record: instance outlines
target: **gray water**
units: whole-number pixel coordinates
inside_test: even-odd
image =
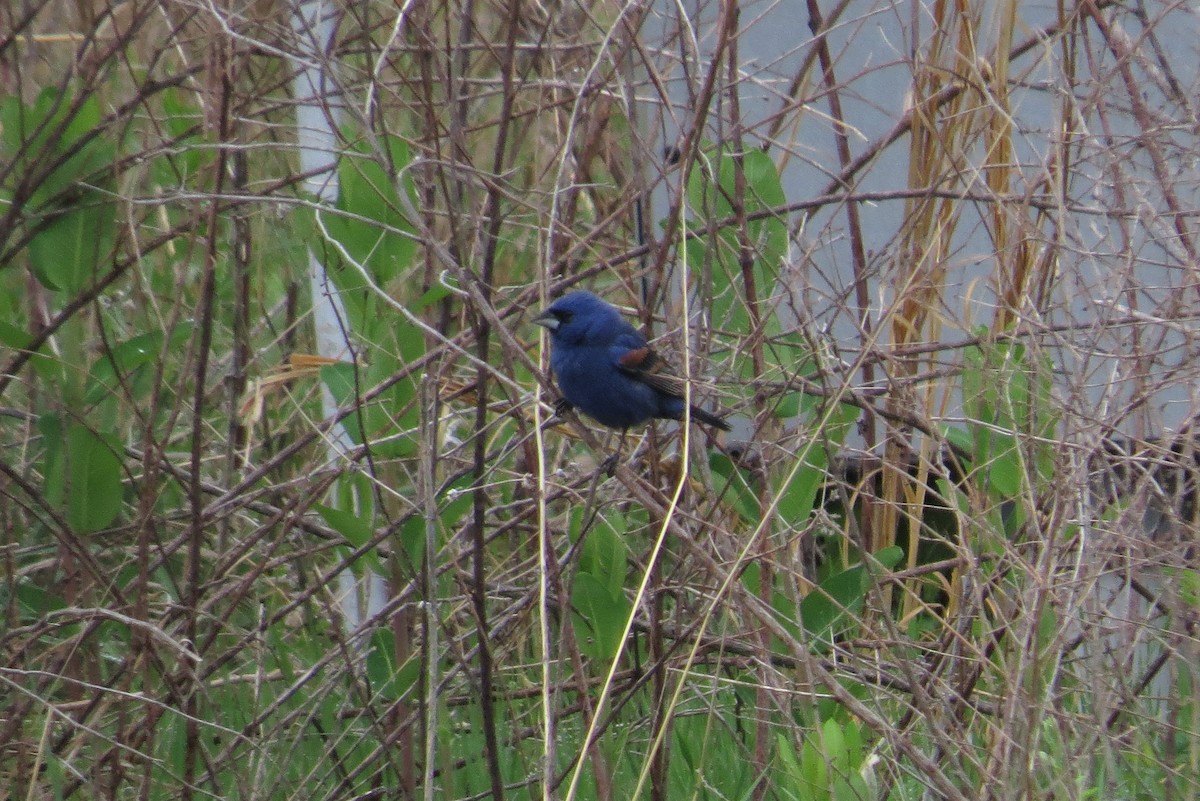
[[[1038,338],[1056,368],[1056,389],[1068,429],[1087,429],[1101,419],[1108,429],[1143,436],[1180,427],[1194,412],[1195,336],[1200,286],[1175,233],[1163,191],[1144,141],[1149,135],[1169,166],[1169,186],[1192,226],[1199,199],[1197,117],[1200,16],[1188,5],[1142,4],[1149,27],[1125,10],[1110,17],[1112,28],[1133,54],[1132,71],[1155,126],[1146,135],[1136,121],[1114,58],[1089,22],[1090,58],[1079,58],[1074,90],[1062,70],[1059,42],[1041,42],[1013,61],[1011,91],[1016,154],[1027,182],[1038,182],[1059,138],[1055,125],[1064,94],[1074,92],[1077,114],[1071,128],[1082,141],[1067,192],[1071,210],[1040,226],[1036,235],[1058,237],[1058,281],[1050,308],[1039,318],[1027,309],[1027,323],[1078,328]],[[771,120],[786,106],[788,85],[813,46],[806,5],[791,1],[743,3],[738,41],[741,115],[745,147],[763,147],[780,166],[787,199],[794,203],[818,196],[839,170],[829,104],[813,81],[801,95],[804,107],[781,132],[769,139]],[[882,138],[904,114],[914,73],[913,56],[927,41],[933,21],[923,5],[853,0],[828,38],[853,157]],[[845,209],[829,204],[805,220],[795,213],[787,221],[797,231],[777,289],[777,312],[786,328],[805,327],[845,360],[853,360],[864,338],[854,301],[852,261]],[[642,32],[668,101],[646,83],[638,89],[642,129],[654,157],[678,140],[716,44],[717,3],[687,1],[679,3],[656,2]],[[982,224],[989,212],[983,204],[964,213],[947,264],[942,342],[960,341],[973,326],[992,322],[996,297],[992,280],[995,258]],[[877,330],[896,293],[895,280],[908,274],[895,261],[904,200],[860,203],[870,291],[867,317]],[[910,142],[906,134],[855,177],[855,192],[886,192],[906,189]],[[1018,43],[1055,23],[1052,4],[1021,3]],[[728,96],[720,96],[706,122],[704,140],[729,142],[732,129]],[[660,179],[651,195],[651,219],[657,221],[667,212],[668,193]],[[970,188],[982,196],[987,189],[980,178]],[[1003,7],[994,3],[982,28]],[[1037,188],[1014,184],[1013,193]],[[952,363],[958,352],[941,354]],[[862,373],[848,378],[860,385]]]

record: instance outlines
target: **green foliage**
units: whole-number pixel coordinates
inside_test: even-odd
[[[628,533],[628,519],[623,516],[606,516],[598,518],[581,546],[579,564],[581,572],[589,573],[602,579],[608,593],[618,595],[623,591],[628,573],[628,549],[624,541]],[[583,509],[577,511],[573,518],[573,527],[578,527]]]
[[[411,160],[407,143],[399,137],[388,136],[381,139],[381,146],[386,147],[387,164],[383,164],[365,141],[360,141],[341,155],[338,168],[339,194],[336,205],[337,214],[329,214],[325,224],[330,236],[344,247],[351,258],[366,268],[378,285],[388,288],[413,265],[417,244],[413,228],[407,217],[399,192],[404,191],[415,208],[416,192],[407,170]],[[330,271],[334,277],[348,278],[349,284],[338,283],[341,289],[352,289],[355,280],[342,270]]]
[[[116,234],[116,205],[112,199],[112,166],[118,155],[118,143],[101,128],[100,100],[93,94],[78,98],[47,86],[28,107],[15,95],[0,101],[0,125],[4,126],[0,156],[14,163],[10,180],[24,181],[37,177],[25,204],[31,225],[37,230],[29,244],[29,260],[35,275],[46,288],[72,295],[89,285],[112,250]],[[2,187],[5,199],[16,200],[17,186]]]
[[[777,788],[782,797],[799,801],[862,801],[874,797],[871,791],[871,773],[866,762],[867,752],[859,726],[852,724],[840,724],[832,719],[826,719],[821,726],[806,736],[798,753],[791,740],[782,733],[777,736],[775,746],[776,763],[781,775]]]
[[[45,480],[45,493],[49,503],[66,509],[66,519],[74,532],[89,533],[108,527],[119,513],[122,504],[121,463],[118,452],[111,437],[102,436],[80,423],[64,423],[55,415],[45,415],[38,419],[38,427],[47,445],[42,470]]]
[[[723,488],[722,500],[736,512],[741,522],[746,525],[753,526],[760,520],[759,501],[755,489],[745,472],[740,469],[729,456],[721,452],[710,453],[709,465],[712,472]]]
[[[327,524],[343,536],[354,549],[363,548],[375,534],[369,518],[355,514],[347,510],[317,503],[313,507]],[[377,574],[382,574],[385,570],[376,550],[370,549],[365,556],[368,564]]]
[[[683,200],[688,218],[672,253],[639,260],[634,221],[650,155],[606,68],[571,77],[554,70],[605,63],[594,47],[621,9],[599,8],[588,24],[544,27],[545,53],[524,34],[511,62],[487,35],[512,28],[480,8],[470,40],[438,41],[449,12],[406,18],[421,47],[393,47],[386,8],[344,17],[334,49],[342,93],[330,113],[356,119],[338,147],[339,195],[332,209],[298,196],[292,111],[303,100],[276,72],[315,60],[246,15],[227,50],[220,36],[145,45],[123,36],[167,30],[123,5],[68,48],[60,85],[29,94],[54,79],[48,19],[11,34],[11,94],[0,100],[0,205],[9,249],[0,274],[0,360],[17,368],[0,376],[5,457],[0,489],[0,652],[7,659],[0,772],[18,797],[145,796],[255,797],[407,797],[405,758],[413,754],[417,791],[449,800],[492,795],[491,758],[511,797],[567,794],[541,785],[550,717],[556,778],[583,760],[579,798],[796,799],[919,799],[936,790],[910,757],[930,754],[966,797],[1001,775],[1050,797],[1188,797],[1197,758],[1194,669],[1177,652],[1200,593],[1195,569],[1162,569],[1159,621],[1118,621],[1170,649],[1168,691],[1144,706],[1132,674],[1103,710],[1073,642],[1091,573],[1072,543],[1104,537],[1133,505],[1097,518],[1055,504],[1052,371],[1034,331],[1024,343],[987,341],[964,354],[964,423],[946,434],[965,455],[965,483],[938,485],[956,511],[891,497],[915,547],[864,551],[855,527],[875,484],[830,486],[861,409],[836,401],[837,382],[858,380],[783,328],[773,302],[830,302],[830,329],[805,331],[853,364],[892,378],[882,340],[841,341],[846,324],[885,323],[889,300],[921,297],[904,320],[957,322],[942,263],[967,253],[950,170],[896,192],[925,232],[946,231],[937,259],[902,233],[848,282],[826,246],[859,234],[837,222],[822,231],[789,210],[778,164],[838,169],[818,141],[785,141],[803,103],[771,104],[771,130],[739,131],[658,177],[652,193]],[[615,479],[574,458],[585,446],[549,428],[536,439],[519,404],[533,384],[529,302],[539,288],[674,286],[682,262],[727,405],[761,425],[746,453],[707,428],[692,444],[718,442],[691,473],[661,543],[665,458],[679,441],[659,425]],[[972,57],[937,74],[990,92],[940,92],[953,116],[930,104],[919,74],[910,139],[945,148],[946,164],[996,190],[1020,169],[999,145],[982,173],[957,130],[964,103],[1002,115],[1019,83],[990,55],[991,82]],[[305,301],[309,247],[324,258],[357,359],[319,370],[358,449],[333,459],[319,384],[301,356],[312,350]],[[1064,263],[1055,243],[1084,241],[1067,227],[1047,238],[1031,216],[1001,236],[1021,201],[986,202],[981,183],[971,193],[1003,264]],[[933,370],[916,385],[896,382],[895,407],[864,391],[861,401],[933,424],[958,410],[935,409],[942,364],[929,325],[907,341]],[[343,578],[387,575],[396,617],[347,630]],[[434,261],[434,239],[464,263],[494,264],[490,294],[500,326],[485,349],[467,323],[481,312],[463,290],[469,267]],[[858,179],[901,138],[858,145],[845,190],[882,188]],[[477,355],[495,373],[482,426],[473,417]],[[1014,536],[1036,510],[1064,547]],[[1047,218],[1066,223],[1081,196],[1048,176],[1063,200]],[[754,123],[719,85],[721,125]],[[420,381],[441,394],[432,419],[417,404]],[[797,392],[795,376],[823,382],[829,398]],[[1179,326],[1187,308],[1137,310]],[[965,36],[946,52],[1000,53]],[[905,418],[879,414],[876,427],[905,435]],[[667,769],[639,794],[657,748]],[[744,49],[741,64],[714,59],[752,86]],[[488,754],[485,709],[495,720],[498,749]],[[983,548],[955,526],[995,533]],[[1145,338],[1147,364],[1172,357]],[[653,73],[675,80],[660,49]],[[1123,570],[1106,550],[1096,569]],[[96,278],[127,268],[98,294]],[[1155,289],[1130,282],[1139,305]],[[618,669],[601,704],[599,679]],[[857,317],[859,287],[873,306]],[[436,751],[425,765],[426,726]]]
[[[815,652],[828,652],[839,637],[850,636],[861,624],[860,616],[876,570],[889,570],[899,564],[904,555],[901,548],[893,546],[880,551],[871,557],[878,568],[869,568],[863,563],[830,574],[804,596],[798,606],[782,587],[774,591],[772,604],[778,619],[798,639]],[[761,571],[757,563],[748,563],[742,574],[742,583],[751,594],[759,595],[761,591]]]
[[[30,195],[29,205],[36,209],[54,202],[79,182],[109,167],[115,158],[116,146],[100,129],[101,115],[99,98],[92,93],[79,97],[72,92],[64,93],[57,87],[49,86],[42,90],[32,104],[26,105],[18,95],[10,95],[0,103],[0,123],[3,133],[1,141],[9,157],[14,160],[14,175],[21,177],[33,176],[38,180]]]
[[[211,145],[211,141],[201,133],[201,110],[192,103],[189,94],[175,88],[169,88],[161,94],[164,127],[171,145],[171,153],[153,161],[153,178],[161,186],[189,185],[199,172],[204,162],[207,145]]]
[[[627,573],[627,548],[624,541],[627,530],[621,517],[598,517],[586,533],[580,549],[579,570],[572,579],[571,600],[576,630],[582,653],[604,666],[618,655],[623,642],[623,634],[632,609],[624,591]],[[572,538],[578,538],[583,512],[581,508],[572,515]]]
[[[572,606],[576,613],[576,626],[581,652],[604,666],[617,655],[623,642],[622,634],[630,612],[630,606],[623,593],[611,593],[603,577],[590,573],[581,572],[574,577],[571,596]]]
[[[858,618],[871,585],[872,570],[863,563],[827,577],[812,591],[805,596],[799,607],[799,617],[816,650],[827,650],[839,636],[845,635],[859,624]],[[893,546],[879,551],[871,557],[882,570],[890,570],[900,563],[904,554],[901,548]]]
[[[87,404],[98,404],[106,400],[122,396],[127,389],[132,400],[144,400],[154,388],[151,384],[155,369],[165,350],[176,351],[185,346],[193,331],[193,323],[185,321],[168,332],[154,330],[131,337],[115,344],[95,359],[88,376],[86,393],[84,399]]]
[[[743,233],[734,225],[721,226],[707,239],[694,239],[689,242],[687,253],[694,267],[711,265],[713,302],[712,316],[717,325],[738,331],[751,330],[747,299],[751,294],[761,300],[768,297],[787,250],[787,231],[783,216],[771,211],[783,207],[786,199],[777,168],[769,155],[753,148],[736,155],[727,148],[706,149],[690,173],[687,191],[690,205],[703,221],[724,221],[734,217],[737,203],[748,219]],[[742,257],[743,247],[749,248],[752,262],[748,274],[743,270]],[[740,170],[743,191],[739,193],[738,174]]]
[[[410,656],[402,665],[396,665],[395,636],[389,628],[379,628],[374,631],[366,660],[366,670],[372,693],[391,702],[412,693],[420,676],[419,671],[420,665],[419,660]]]
[[[49,613],[66,607],[66,602],[60,595],[29,581],[0,583],[0,602],[7,608],[15,609],[18,620],[32,620],[45,617]]]
[[[72,206],[46,214],[47,221],[31,241],[29,252],[35,275],[49,289],[74,294],[88,286],[98,275],[98,267],[111,251],[115,237],[115,207],[101,192],[89,190],[82,192]]]
[[[1052,454],[1046,446],[1030,448],[1023,444],[1052,438],[1058,422],[1051,399],[1051,366],[1031,356],[1021,343],[989,343],[967,348],[962,378],[964,407],[969,419],[968,430],[972,463],[980,470],[986,486],[1003,498],[1015,498],[1034,481],[1049,479],[1053,472]]]
[[[814,513],[819,488],[828,478],[828,451],[843,446],[860,414],[858,409],[848,404],[838,404],[832,408],[821,398],[807,396],[801,398],[806,430],[820,432],[821,437],[802,449],[806,462],[793,471],[791,465],[784,461],[775,475],[778,510],[782,519],[790,525],[799,525]]]
[[[756,779],[753,765],[745,758],[744,745],[734,734],[737,714],[731,693],[721,693],[714,696],[715,706],[703,714],[683,714],[674,720],[670,745],[672,759],[670,779],[673,792],[669,797],[747,799],[751,797]]]
[[[322,378],[339,405],[348,408],[359,401],[363,392],[387,383],[375,400],[345,421],[346,428],[357,445],[370,441],[381,457],[402,458],[416,454],[415,431],[421,410],[416,406],[417,377],[391,382],[391,378],[426,352],[423,332],[383,302],[375,293],[362,291],[360,273],[329,258],[326,273],[333,279],[348,314],[347,329],[373,346],[366,367],[342,363],[322,367]],[[329,235],[381,287],[397,294],[397,302],[410,304],[414,309],[433,301],[428,294],[413,298],[411,277],[417,244],[398,192],[404,192],[415,201],[415,190],[407,171],[411,159],[405,141],[391,136],[382,139],[389,162],[384,166],[362,142],[350,150],[339,162],[338,214],[325,215],[324,222]],[[402,436],[384,436],[396,432],[410,432]]]

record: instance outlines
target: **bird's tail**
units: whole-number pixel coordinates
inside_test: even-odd
[[[692,420],[701,422],[727,432],[731,430],[730,426],[723,417],[711,413],[694,405],[690,405],[690,416]]]

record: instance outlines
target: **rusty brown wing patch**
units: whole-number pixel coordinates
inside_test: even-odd
[[[630,351],[618,359],[618,367],[623,372],[667,395],[675,397],[683,397],[684,388],[682,379],[677,376],[666,362],[660,358],[656,352],[647,345]]]

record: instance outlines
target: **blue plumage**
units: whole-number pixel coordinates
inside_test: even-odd
[[[681,420],[684,414],[684,383],[655,353],[636,329],[621,317],[617,309],[589,292],[577,291],[564,296],[547,308],[534,322],[547,328],[551,337],[551,365],[561,392],[568,402],[603,425],[619,429],[630,428],[655,418]],[[691,418],[727,431],[729,427],[723,418],[691,405]]]

